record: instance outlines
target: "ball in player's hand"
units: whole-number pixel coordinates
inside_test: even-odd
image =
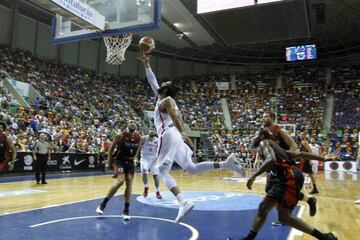
[[[144,53],[146,54],[150,54],[155,48],[155,43],[154,39],[148,36],[145,36],[141,38],[139,42],[139,50]]]

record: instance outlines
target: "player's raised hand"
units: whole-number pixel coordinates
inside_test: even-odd
[[[335,151],[330,154],[327,154],[323,157],[327,160],[332,159],[338,159],[340,155],[340,151],[337,150]]]
[[[145,66],[148,66],[150,62],[150,56],[146,55],[144,52],[140,51],[138,53],[137,59],[141,61]]]

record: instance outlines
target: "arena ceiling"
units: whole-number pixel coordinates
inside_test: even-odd
[[[241,17],[233,18],[226,16],[226,11],[220,16],[211,17],[196,14],[196,1],[188,0],[180,0],[202,25],[213,37],[216,41],[213,45],[202,47],[203,52],[199,50],[198,52],[188,49],[182,49],[178,51],[180,55],[192,54],[192,56],[200,58],[206,56],[210,59],[223,61],[251,63],[285,63],[285,48],[289,46],[316,43],[318,47],[318,55],[319,59],[330,59],[339,56],[358,54],[360,53],[360,1],[356,0],[300,0],[288,1],[287,6],[280,2],[277,7],[268,6],[261,11],[258,9],[238,9],[237,12],[249,17],[254,16],[258,18],[257,25],[246,19],[245,23],[254,27],[247,28],[238,24],[231,28],[224,28],[228,22],[235,22],[240,19],[244,21]],[[233,38],[242,40],[245,33],[253,37],[247,41],[240,41],[236,42],[221,37],[231,34]],[[296,26],[298,30],[303,28],[304,20],[308,27],[308,34],[305,30],[293,32],[295,30],[290,28]],[[308,20],[301,13],[301,3],[305,3],[304,4]],[[246,30],[246,32],[234,30],[235,26]],[[273,20],[266,14],[273,13],[275,17]],[[219,24],[222,16],[225,21],[224,25]],[[231,16],[236,15],[236,11],[230,11]],[[275,34],[266,30],[279,31]],[[275,37],[281,36],[282,33],[283,38],[276,39]],[[296,18],[301,20],[296,23]],[[294,12],[294,8],[300,12]],[[294,26],[286,26],[287,23]],[[274,14],[277,12],[283,14]],[[286,24],[278,24],[282,22]],[[264,23],[264,27],[260,26]],[[286,11],[284,15],[284,8]]]
[[[285,48],[289,46],[307,44],[318,44],[318,59],[331,59],[339,56],[360,55],[360,1],[356,0],[288,0],[263,7],[244,8],[212,14],[204,14],[200,15],[196,13],[197,1],[193,0],[162,0],[163,4],[162,9],[163,14],[161,28],[141,34],[147,34],[152,36],[158,41],[157,48],[159,54],[174,55],[180,58],[191,58],[196,61],[209,61],[227,64],[285,64]],[[46,23],[51,24],[52,12],[33,6],[24,0],[18,0],[20,13]],[[0,4],[11,8],[15,1],[9,0],[0,0]],[[186,33],[181,40],[176,34]]]

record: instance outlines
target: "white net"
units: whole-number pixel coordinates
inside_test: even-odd
[[[104,38],[104,42],[107,49],[107,56],[105,61],[110,64],[118,65],[122,63],[125,59],[125,54],[126,50],[129,46],[131,44],[132,38],[132,33],[125,33],[127,34],[122,34],[110,36],[105,36]]]

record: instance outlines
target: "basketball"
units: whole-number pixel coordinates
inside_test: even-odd
[[[145,36],[141,38],[139,42],[139,47],[140,51],[145,53],[146,54],[150,54],[155,48],[155,43],[154,39],[148,36]]]

